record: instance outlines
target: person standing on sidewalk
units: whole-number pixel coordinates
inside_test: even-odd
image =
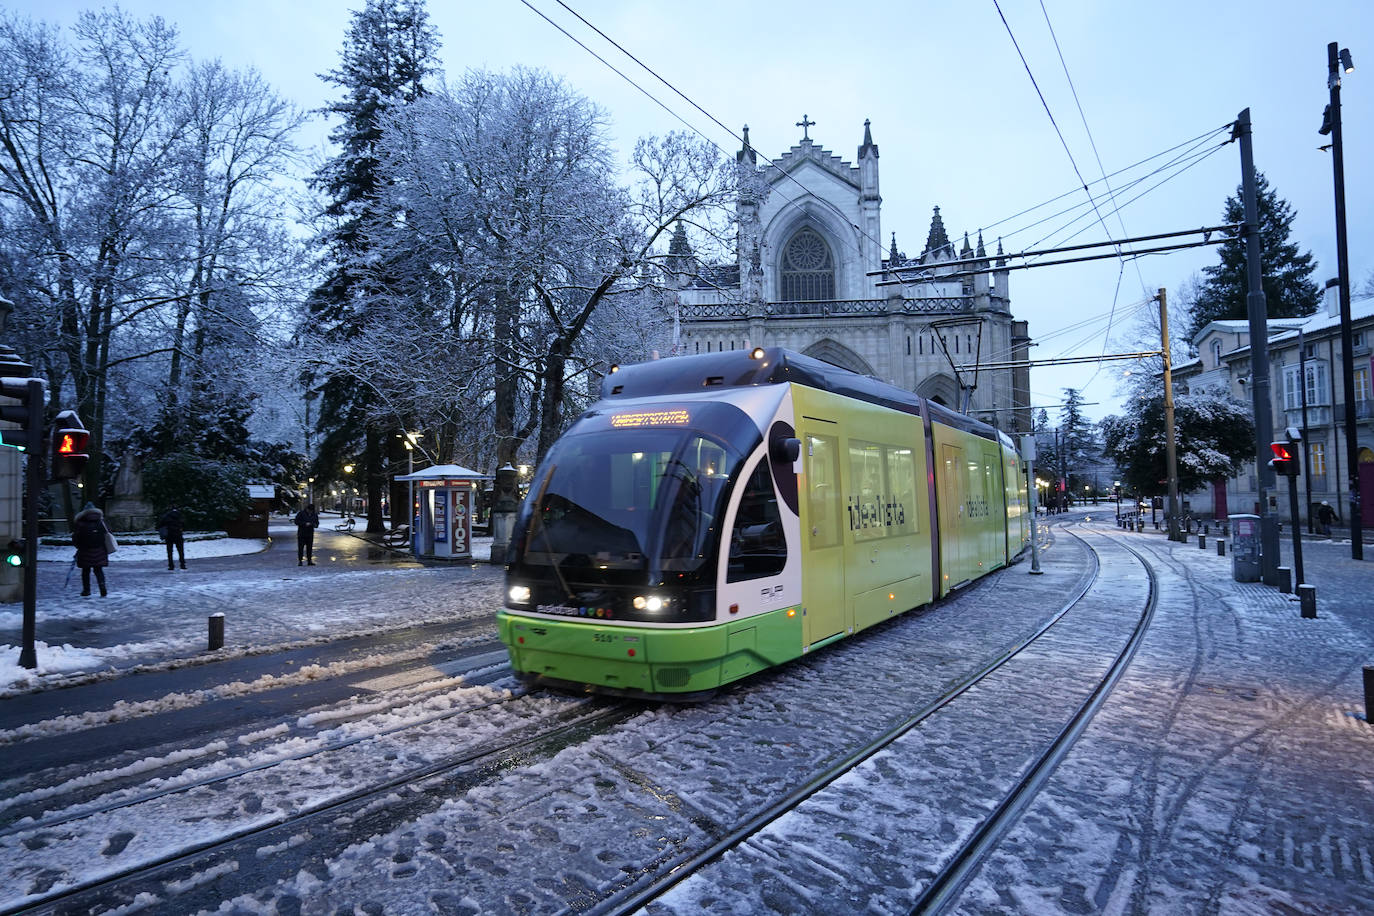
[[[81,569],[83,589],[80,596],[87,597],[91,595],[91,572],[94,570],[101,598],[107,596],[107,586],[103,568],[108,565],[109,545],[113,541],[104,519],[103,512],[89,501],[74,518],[72,534],[73,544],[76,549],[75,563]]]
[[[294,521],[297,527],[298,565],[315,565],[313,561],[313,543],[315,530],[319,524],[319,516],[312,501],[296,514]]]
[[[158,522],[159,533],[166,545],[168,569],[173,571],[173,550],[175,546],[180,562],[180,569],[186,569],[184,550],[184,528],[182,516],[176,504],[172,504],[170,508],[161,516]]]

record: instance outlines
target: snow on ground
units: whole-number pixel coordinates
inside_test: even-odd
[[[489,568],[491,538],[474,538],[472,563],[441,567],[333,564],[324,548],[315,568],[298,569],[290,560],[295,527],[278,525],[270,531],[279,546],[263,555],[263,562],[199,573],[195,561],[263,553],[269,546],[267,540],[219,538],[186,542],[189,573],[167,573],[154,563],[167,557],[163,544],[122,544],[111,557],[109,598],[79,598],[80,571],[72,568],[71,547],[41,547],[35,648],[39,667],[33,671],[19,666],[19,638],[23,621],[22,604],[0,605],[0,638],[12,643],[0,642],[0,697],[97,673],[182,659],[205,652],[209,614],[225,614],[225,648],[217,657],[335,639],[342,636],[491,613],[499,604],[499,571]],[[322,526],[317,545],[327,537],[348,538],[347,547],[358,549],[353,536],[326,534]]]

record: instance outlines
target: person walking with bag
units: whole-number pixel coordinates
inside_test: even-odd
[[[158,522],[158,528],[159,534],[166,545],[168,567],[169,571],[175,569],[173,562],[173,550],[175,546],[180,562],[180,568],[184,570],[186,566],[184,548],[184,528],[182,516],[176,504],[172,504],[170,508],[161,516]]]
[[[313,543],[315,530],[319,525],[319,516],[312,501],[296,514],[294,521],[297,527],[298,565],[315,565],[313,561]]]
[[[101,598],[108,595],[104,568],[108,563],[109,554],[117,548],[117,543],[106,525],[103,512],[89,501],[73,520],[73,544],[76,549],[75,561],[82,574],[82,597],[91,596],[91,572],[94,571]]]

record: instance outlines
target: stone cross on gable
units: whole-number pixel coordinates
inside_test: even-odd
[[[810,121],[805,113],[801,122],[796,122],[796,126],[802,126],[804,133],[803,140],[809,140],[808,130],[809,126],[813,126],[818,122]]]

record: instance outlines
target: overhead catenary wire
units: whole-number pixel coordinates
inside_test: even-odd
[[[659,106],[670,113],[690,130],[724,153],[729,153],[714,140],[629,76],[609,63],[605,59],[527,0],[520,0],[521,3]],[[708,118],[733,138],[748,146],[741,136],[655,71],[622,45],[562,0],[555,0],[559,5],[685,101]],[[765,168],[776,171],[799,187],[807,197],[832,210],[842,217],[846,216],[834,204],[815,193],[790,174],[765,157]],[[1229,121],[1225,126],[1146,158],[1117,174],[1158,158],[1231,126]],[[861,228],[845,218],[846,224],[882,251],[881,240],[872,238]],[[1031,212],[1046,205],[1042,203],[1021,213]],[[1017,217],[1014,215],[991,225],[995,226]],[[1076,193],[1077,188],[1055,199]],[[850,242],[851,246],[858,250],[858,246]]]
[[[994,0],[994,4],[1015,46],[1029,77],[1039,96],[1048,116],[1058,135],[1078,179],[1082,190],[1087,193],[1087,206],[1091,207],[1093,213],[1096,217],[1096,222],[1101,225],[1110,242],[1086,246],[1066,246],[1063,250],[1067,250],[1071,247],[1085,249],[1110,244],[1116,247],[1115,254],[1104,255],[1100,254],[1050,261],[1046,261],[1035,264],[1026,264],[996,268],[1001,270],[1014,269],[1023,269],[1030,266],[1050,266],[1073,263],[1091,260],[1097,260],[1109,257],[1116,257],[1122,261],[1122,272],[1124,272],[1125,260],[1137,260],[1137,273],[1139,273],[1138,262],[1139,257],[1151,254],[1161,254],[1209,244],[1219,244],[1220,240],[1214,243],[1204,237],[1204,241],[1184,244],[1172,244],[1153,247],[1145,250],[1123,253],[1120,246],[1135,240],[1126,240],[1118,241],[1111,238],[1111,232],[1107,225],[1101,209],[1098,205],[1099,200],[1104,199],[1111,201],[1112,207],[1108,215],[1115,215],[1122,226],[1124,233],[1125,229],[1124,220],[1121,216],[1121,212],[1124,207],[1138,200],[1146,194],[1151,192],[1186,171],[1199,162],[1204,160],[1226,144],[1224,142],[1200,153],[1195,152],[1199,146],[1216,133],[1230,127],[1229,123],[1223,126],[1184,143],[1171,148],[1159,154],[1146,158],[1136,165],[1151,161],[1193,143],[1194,145],[1188,152],[1176,157],[1171,161],[1149,173],[1128,183],[1126,187],[1131,188],[1138,186],[1149,178],[1162,172],[1167,169],[1177,165],[1181,162],[1186,162],[1191,157],[1192,161],[1180,167],[1176,173],[1166,177],[1147,189],[1124,203],[1118,203],[1117,197],[1123,189],[1113,189],[1106,174],[1095,144],[1091,137],[1091,133],[1076,92],[1072,85],[1072,80],[1068,73],[1067,65],[1064,61],[1062,51],[1059,47],[1057,36],[1054,36],[1053,27],[1049,20],[1048,14],[1044,9],[1043,1],[1041,4],[1042,10],[1045,14],[1047,25],[1050,29],[1051,35],[1054,40],[1056,50],[1059,54],[1061,62],[1064,66],[1066,78],[1068,78],[1075,100],[1078,105],[1080,114],[1084,121],[1084,128],[1088,130],[1090,141],[1093,147],[1094,154],[1097,158],[1099,169],[1103,174],[1101,181],[1108,189],[1106,194],[1100,196],[1094,195],[1090,189],[1091,184],[1097,184],[1097,181],[1089,182],[1084,178],[1062,133],[1036,81],[1033,73],[1021,50],[1013,32],[1002,11],[999,4]],[[670,82],[655,71],[636,56],[575,10],[563,0],[555,0],[563,9],[576,18],[602,38],[628,57],[644,70],[705,116],[729,135],[742,143],[743,147],[747,150],[752,148],[748,141],[736,133],[708,111],[689,97]],[[653,101],[660,107],[671,114],[691,131],[704,139],[723,153],[728,153],[713,139],[709,137],[666,104],[626,74],[616,68],[561,26],[531,4],[529,0],[520,0],[523,4],[579,46],[585,50],[609,69]],[[788,172],[780,168],[770,159],[765,158],[765,169],[771,169],[777,171],[785,178],[791,181],[799,187],[805,196],[816,201],[832,210],[844,220],[857,233],[875,246],[876,250],[881,251],[882,247],[881,241],[871,236],[859,226],[851,222],[839,208],[829,201],[823,198],[807,187]],[[978,273],[991,272],[990,271],[965,271],[955,274],[942,274],[938,276],[930,276],[919,278],[916,282],[926,282],[951,279],[958,276],[968,276]],[[1114,294],[1112,307],[1108,314],[1106,334],[1109,339],[1111,323],[1116,309],[1116,299],[1119,295],[1120,287],[1121,272],[1119,272],[1116,290]],[[1071,220],[1059,229],[1042,238],[1041,242],[1061,232],[1065,231],[1086,214],[1086,212]],[[1024,211],[1017,215],[1022,215],[1028,212],[1034,212],[1047,204],[1041,204]],[[859,251],[859,246],[849,239],[840,239]],[[1065,196],[1078,193],[1078,188],[1054,199],[1061,199]],[[880,271],[877,273],[891,273],[902,269],[889,267],[887,272]],[[1086,230],[1086,226],[1069,237],[1070,240]],[[1112,176],[1121,174],[1136,166],[1131,166],[1124,170],[1120,170]],[[1031,226],[1055,217],[1051,216],[1031,224]],[[876,285],[892,285],[892,281],[883,281]],[[945,268],[950,267],[950,262],[946,262],[940,267]],[[1081,361],[1091,361],[1092,357],[1084,357]],[[1049,254],[1054,250],[1048,250],[1040,254]],[[1101,359],[1109,358],[1105,351]],[[1005,219],[994,224],[994,226],[1008,220]],[[1020,257],[1024,258],[1027,256],[1024,252]],[[1006,219],[1015,219],[1015,215]],[[1039,364],[1047,364],[1042,360]],[[1104,339],[1104,352],[1106,345]]]

